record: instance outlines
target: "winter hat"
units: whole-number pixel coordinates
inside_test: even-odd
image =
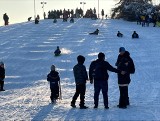
[[[124,47],[120,47],[119,50],[119,52],[125,52],[125,48]]]
[[[105,58],[105,54],[101,52],[98,54],[98,59],[103,60]]]
[[[53,64],[51,67],[51,71],[54,71],[55,70],[55,66]]]
[[[4,64],[1,60],[0,65],[4,65]]]

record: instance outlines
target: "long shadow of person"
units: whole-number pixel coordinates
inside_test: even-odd
[[[51,111],[53,109],[54,105],[50,104],[43,106],[41,110],[33,117],[32,121],[37,121],[42,120],[40,121],[44,120]]]

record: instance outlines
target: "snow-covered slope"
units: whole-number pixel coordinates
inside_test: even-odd
[[[11,25],[4,27],[0,26],[0,58],[6,65],[5,92],[0,92],[0,120],[4,121],[9,120],[160,120],[160,73],[160,56],[159,52],[160,48],[160,41],[159,37],[160,29],[156,27],[142,27],[133,23],[120,20],[100,20],[80,19],[76,19],[75,23],[63,22],[60,20],[55,24],[50,20],[40,21],[40,24],[36,25],[32,22]],[[78,108],[74,109],[70,108],[70,102],[75,91],[74,79],[72,69],[76,63],[76,57],[81,54],[86,57],[85,63],[87,70],[92,60],[96,59],[99,52],[104,52],[106,55],[106,59],[110,64],[114,66],[118,55],[118,49],[122,46],[124,47],[130,52],[136,67],[136,73],[131,76],[132,80],[129,88],[129,92],[131,105],[126,109],[120,109],[116,107],[119,99],[119,91],[117,83],[117,76],[115,73],[109,72],[110,77],[109,80],[109,110],[105,110],[103,106],[103,98],[101,93],[100,98],[99,107],[97,110],[93,109],[93,86],[89,82],[87,83],[86,98],[86,104],[90,108],[86,110],[82,110]],[[60,101],[54,106],[50,104],[50,94],[49,85],[46,80],[46,76],[49,71],[52,64],[55,64],[60,74],[61,79],[63,100]],[[57,46],[60,46],[62,52],[62,56],[54,57],[53,53]],[[97,36],[88,35],[88,33],[93,31],[98,28],[101,33]],[[131,33],[136,30],[140,37],[139,39],[131,39]],[[118,30],[124,34],[124,38],[117,38],[116,34]],[[78,107],[79,100],[78,98],[77,105]]]

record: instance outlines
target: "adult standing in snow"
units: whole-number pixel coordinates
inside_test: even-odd
[[[89,76],[91,85],[92,84],[94,79],[94,108],[98,108],[99,94],[102,89],[103,99],[104,97],[104,103],[105,109],[109,109],[108,104],[108,80],[109,76],[107,70],[108,72],[108,70],[116,73],[120,73],[124,74],[124,72],[122,72],[119,70],[118,70],[110,65],[106,60],[105,62],[105,54],[101,52],[98,55],[98,59],[92,62],[91,63],[89,70]]]
[[[4,87],[5,71],[4,64],[3,62],[2,62],[0,62],[0,91],[5,91],[3,87]]]
[[[103,20],[104,17],[104,10],[103,8],[101,12],[102,18]]]
[[[87,68],[83,65],[85,60],[85,57],[81,55],[80,54],[77,58],[78,64],[75,65],[73,69],[73,71],[75,79],[76,87],[76,91],[73,97],[71,102],[71,106],[75,108],[76,106],[75,104],[78,97],[80,94],[80,105],[79,103],[80,109],[86,109],[89,107],[85,106],[85,102],[84,98],[85,100],[86,85],[86,80],[88,80],[88,75],[86,69]]]
[[[9,18],[7,14],[5,13],[3,16],[4,24],[5,26],[8,25],[9,21]]]
[[[119,103],[118,107],[121,108],[127,108],[127,105],[130,105],[128,93],[128,87],[130,83],[131,79],[130,78],[130,74],[133,74],[135,72],[135,68],[134,63],[131,57],[130,58],[130,53],[127,51],[126,51],[124,47],[120,47],[119,49],[119,53],[116,64],[117,68],[118,69],[127,72],[124,75],[120,74],[118,74],[118,82],[120,93]]]

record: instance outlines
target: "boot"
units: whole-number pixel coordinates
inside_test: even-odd
[[[80,106],[80,109],[87,109],[89,107],[85,106]]]
[[[6,91],[3,89],[4,85],[4,81],[1,81],[1,87],[0,91]]]
[[[75,101],[72,100],[71,103],[71,107],[76,108]]]

